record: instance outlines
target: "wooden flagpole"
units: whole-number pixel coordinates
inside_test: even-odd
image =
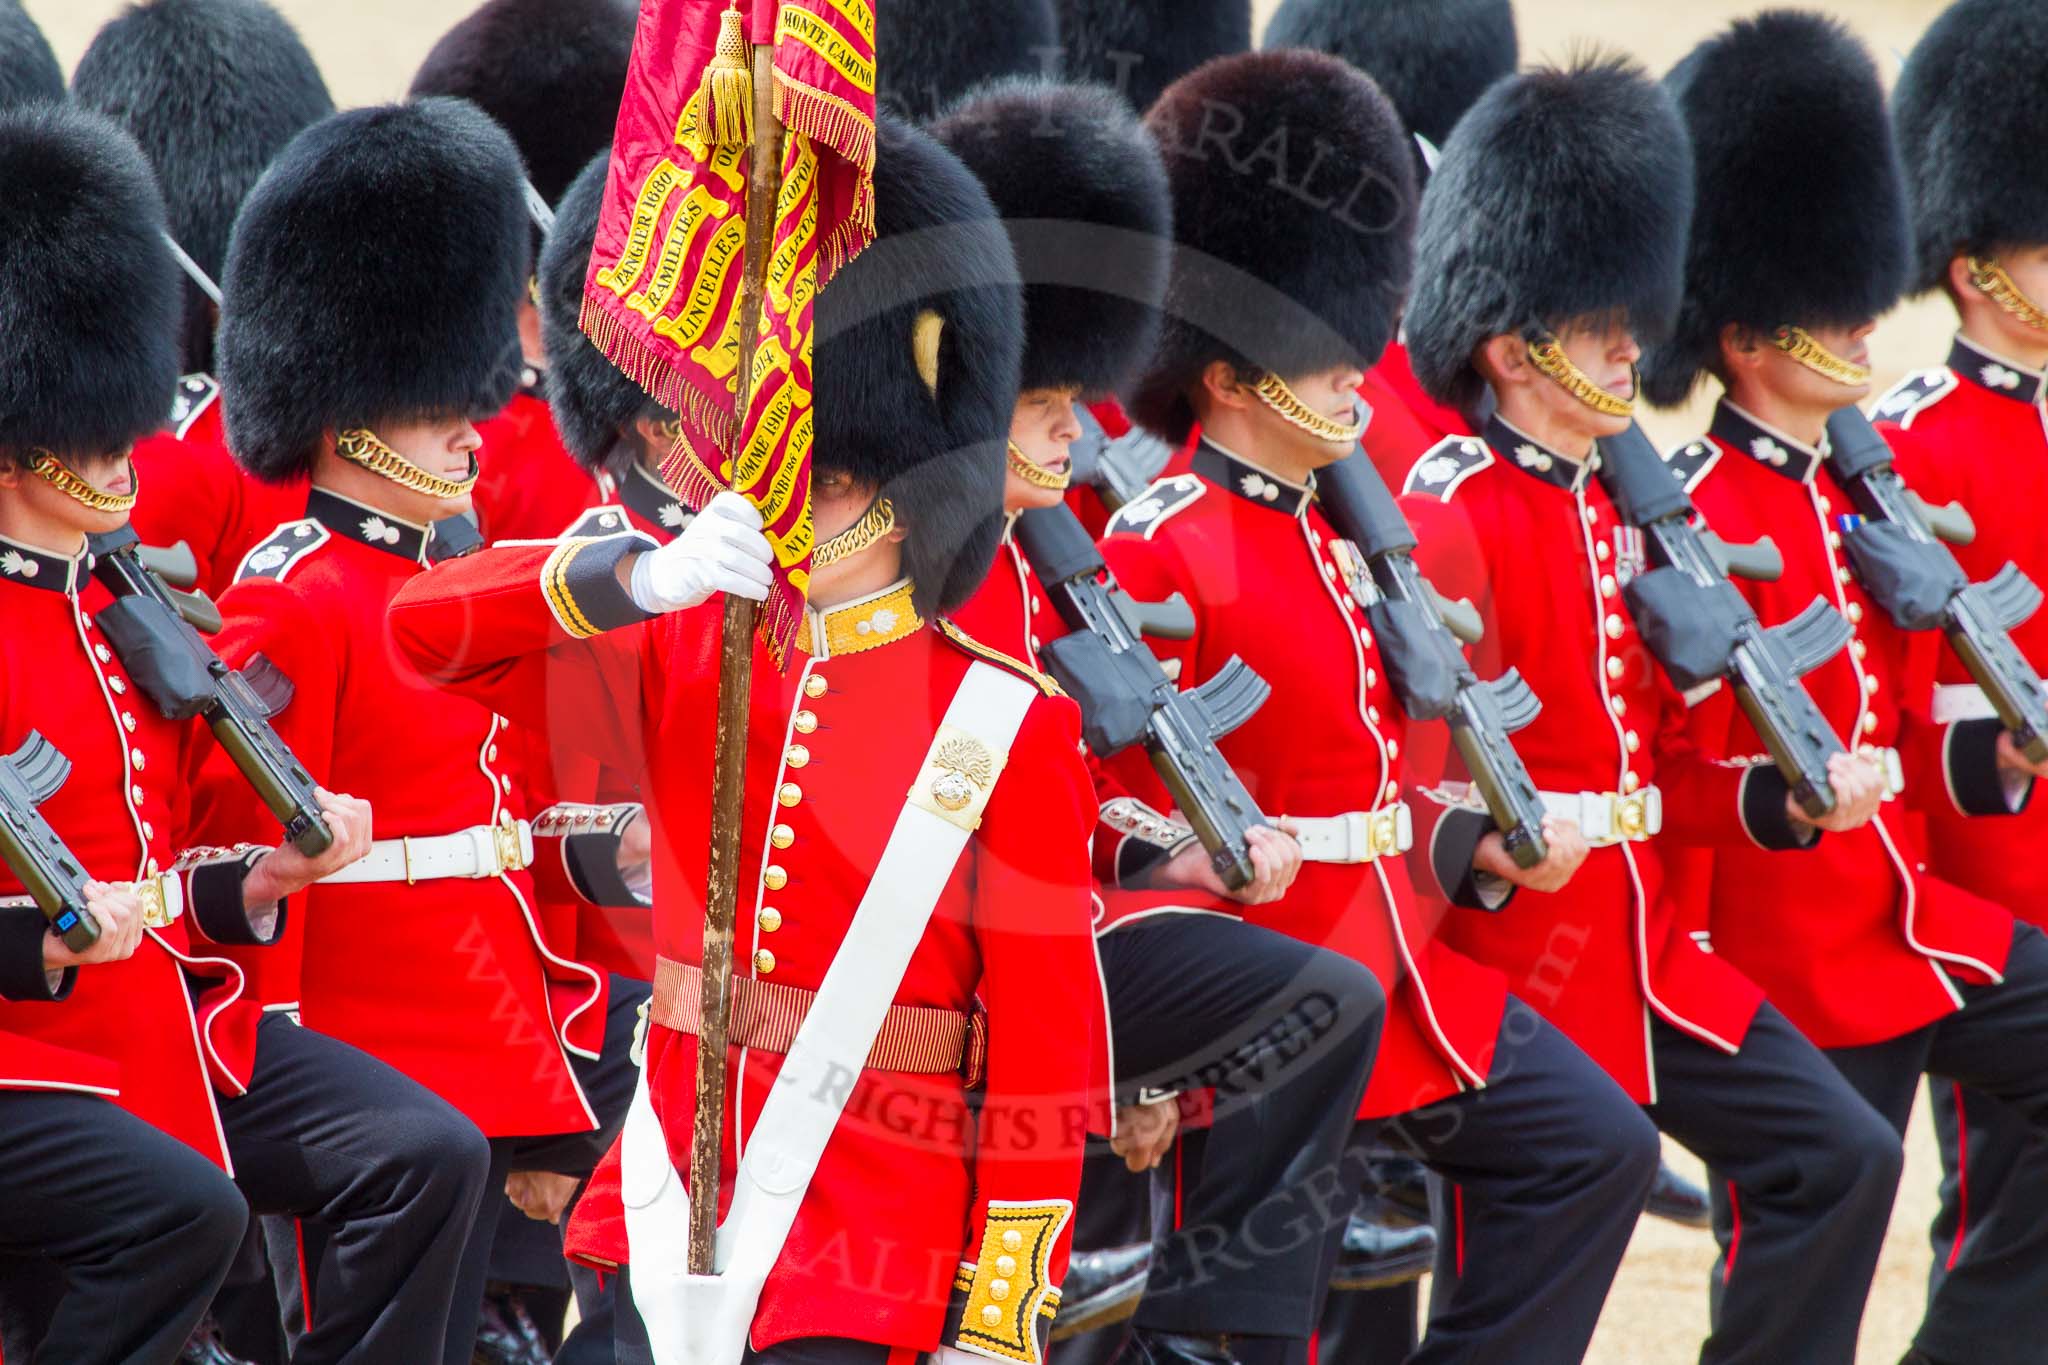
[[[732,595],[725,600],[715,754],[710,853],[701,965],[702,983],[690,1170],[689,1271],[698,1275],[714,1274],[738,891],[753,648],[759,615],[758,603]],[[751,375],[776,223],[783,131],[774,114],[773,42],[752,45],[753,137],[740,301],[740,342],[735,414],[741,441],[751,396]]]

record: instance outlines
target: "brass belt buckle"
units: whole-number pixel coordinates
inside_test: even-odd
[[[1647,789],[1632,794],[1618,795],[1614,798],[1614,827],[1621,839],[1628,841],[1643,841],[1649,837],[1648,801]]]
[[[499,822],[492,831],[495,852],[498,864],[497,873],[523,869],[526,865],[517,824],[508,813],[501,813]]]
[[[146,928],[159,929],[168,927],[172,922],[161,877],[152,877],[132,884],[132,888],[143,910],[143,922]]]
[[[1369,813],[1369,857],[1373,861],[1400,852],[1400,818],[1403,808],[1397,805]]]

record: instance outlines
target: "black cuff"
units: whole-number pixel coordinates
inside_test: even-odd
[[[1769,851],[1794,851],[1814,847],[1821,834],[1816,827],[1791,819],[1787,804],[1791,788],[1774,764],[1763,763],[1751,766],[1745,772],[1739,787],[1739,814],[1744,831],[1753,843]]]
[[[75,982],[76,968],[65,968],[54,980],[43,964],[43,951],[48,932],[48,921],[39,906],[29,904],[0,907],[0,999],[19,1003],[60,1001],[68,996]]]
[[[253,911],[244,905],[243,888],[248,873],[268,850],[254,850],[240,856],[207,861],[191,866],[185,873],[189,914],[198,933],[215,944],[241,946],[266,946],[277,941],[283,932],[287,909],[287,902],[279,901],[274,906]]]
[[[1114,877],[1117,888],[1143,889],[1152,875],[1173,856],[1173,851],[1134,836],[1124,836],[1116,851],[1114,862]]]
[[[656,548],[652,540],[636,532],[597,540],[566,540],[548,557],[541,571],[543,592],[558,622],[571,637],[583,638],[652,619],[633,601],[629,589],[619,582],[618,567],[624,558]]]
[[[2032,778],[2018,779],[2001,768],[1997,759],[1998,739],[2005,727],[1996,717],[1955,722],[1945,733],[1943,751],[1944,777],[1952,801],[1961,813],[1974,816],[2009,815],[2024,810],[2030,800],[2033,787]]]
[[[564,866],[577,893],[585,901],[595,906],[615,908],[644,907],[647,903],[634,894],[622,875],[618,863],[620,836],[618,830],[570,835],[561,839]]]
[[[1503,879],[1479,872],[1474,865],[1477,846],[1495,827],[1489,813],[1461,808],[1445,812],[1434,827],[1429,848],[1430,870],[1448,903],[1464,908],[1498,913],[1513,897],[1516,887]]]

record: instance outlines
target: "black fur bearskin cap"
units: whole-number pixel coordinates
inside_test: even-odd
[[[0,0],[0,112],[33,102],[61,102],[65,97],[65,84],[62,71],[45,36],[23,9],[20,0]]]
[[[485,111],[514,139],[534,187],[549,204],[556,205],[593,154],[611,143],[624,90],[638,15],[634,0],[489,0],[441,36],[413,78],[408,97],[451,96],[469,99]]]
[[[1264,48],[1300,47],[1323,51],[1347,61],[1373,78],[1394,104],[1409,130],[1441,150],[1456,123],[1490,86],[1514,72],[1520,59],[1518,38],[1511,0],[1284,0],[1263,33]]]
[[[1247,52],[1252,45],[1252,0],[1057,0],[1059,38],[1064,57],[1063,73],[1067,79],[1108,84],[1122,92],[1134,109],[1145,113],[1171,84],[1212,59]]]
[[[1565,69],[1541,68],[1495,84],[1455,127],[1422,201],[1414,290],[1405,319],[1410,358],[1419,382],[1435,399],[1469,410],[1484,390],[1471,355],[1486,338],[1510,332],[1533,336],[1576,320],[1622,317],[1645,344],[1667,335],[1678,313],[1693,192],[1693,159],[1672,98],[1630,60],[1590,56]]]
[[[899,120],[885,116],[879,122],[876,167],[877,240],[838,273],[818,295],[815,310],[815,460],[819,469],[843,471],[891,500],[908,535],[903,546],[906,572],[915,580],[917,609],[927,617],[961,605],[984,580],[1001,536],[1008,433],[1019,391],[1023,327],[1021,290],[1008,237],[981,182],[935,139]],[[918,337],[939,324],[935,389],[928,388],[917,367]]]
[[[456,99],[430,99],[343,112],[307,130],[288,146],[250,195],[229,246],[218,347],[229,445],[240,463],[258,478],[281,483],[310,474],[325,433],[454,411],[482,418],[503,408],[522,370],[516,322],[530,250],[519,157],[508,135],[474,106]]]
[[[149,158],[163,192],[172,236],[210,278],[219,280],[231,228],[244,199],[273,159],[298,132],[334,112],[332,100],[314,60],[290,23],[261,0],[150,0],[129,7],[99,31],[74,72],[71,92],[79,103],[108,115],[133,135]],[[195,283],[185,280],[181,362],[188,371],[206,370],[212,362],[213,304]]]
[[[986,89],[949,112],[933,131],[981,180],[1004,218],[1025,286],[1024,389],[1074,389],[1091,399],[1119,391],[1148,360],[1157,335],[1171,257],[1173,221],[1166,172],[1155,143],[1125,102],[1107,87],[1070,85],[1025,78]]]
[[[1683,403],[1703,374],[1718,364],[1720,330],[1732,322],[1767,334],[1780,325],[1824,326],[1860,323],[1888,312],[1902,292],[1908,267],[1909,237],[1902,175],[1877,68],[1864,46],[1838,21],[1813,13],[1779,9],[1739,22],[1690,52],[1665,79],[1686,120],[1697,165],[1697,206],[1687,260],[1684,304],[1674,336],[1645,355],[1642,379],[1648,400],[1663,407]]]
[[[125,131],[98,114],[57,103],[36,103],[0,114],[0,260],[0,454],[19,461],[38,448],[63,457],[114,452],[162,426],[170,410],[177,380],[174,322],[178,271],[162,239],[164,209],[146,158]]]
[[[2048,169],[2041,160],[2048,145],[2048,86],[2038,76],[2048,68],[2048,7],[2035,0],[1960,0],[1934,22],[1911,53],[1893,94],[1892,111],[1905,173],[1915,240],[1911,286],[1916,293],[1940,287],[1956,254],[1993,255],[2001,248],[2048,243]]]
[[[965,93],[985,83],[1008,77],[1058,70],[1058,26],[1051,0],[886,0],[877,11],[878,103],[890,114],[920,122],[931,120]]]
[[[1221,58],[1177,82],[1162,95],[1145,121],[1163,152],[1171,187],[1176,249],[1159,346],[1129,402],[1132,417],[1169,441],[1183,439],[1196,419],[1188,393],[1214,360],[1291,379],[1346,363],[1369,368],[1392,339],[1411,269],[1416,205],[1415,163],[1397,113],[1370,78],[1327,54],[1291,49]]]

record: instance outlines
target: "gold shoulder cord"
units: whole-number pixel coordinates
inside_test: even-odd
[[[367,429],[352,429],[339,433],[336,442],[337,454],[400,485],[438,499],[452,499],[468,494],[478,481],[478,466],[475,454],[471,455],[469,476],[461,480],[451,480],[433,474],[415,464],[387,445]]]
[[[2034,330],[2048,331],[2048,314],[2032,301],[1997,261],[1987,258],[1969,257],[1966,262],[1972,285],[2007,312]]]
[[[812,557],[812,567],[814,571],[858,553],[878,542],[895,528],[893,505],[888,498],[878,498],[858,521],[844,531],[815,547]]]
[[[114,495],[103,492],[68,468],[53,454],[47,451],[33,452],[30,462],[30,469],[60,492],[92,510],[106,512],[123,512],[131,510],[136,504],[139,491],[139,481],[130,458],[129,466],[132,492],[126,495]]]
[[[1009,468],[1028,484],[1041,489],[1059,491],[1069,487],[1070,475],[1067,471],[1056,471],[1047,469],[1031,461],[1015,442],[1008,442],[1007,453]]]
[[[1633,398],[1621,398],[1595,383],[1572,360],[1556,337],[1547,336],[1528,343],[1528,353],[1532,363],[1546,376],[1558,384],[1584,405],[1603,415],[1614,417],[1629,417],[1634,414],[1635,402]]]
[[[1856,365],[1834,354],[1803,329],[1790,326],[1780,326],[1773,335],[1773,345],[1807,368],[1846,387],[1861,387],[1871,383],[1872,371],[1866,367]]]
[[[1335,444],[1354,444],[1364,435],[1367,423],[1363,420],[1352,423],[1343,423],[1325,416],[1306,405],[1277,374],[1265,373],[1254,387],[1255,395],[1271,410],[1283,420],[1317,439]]]

